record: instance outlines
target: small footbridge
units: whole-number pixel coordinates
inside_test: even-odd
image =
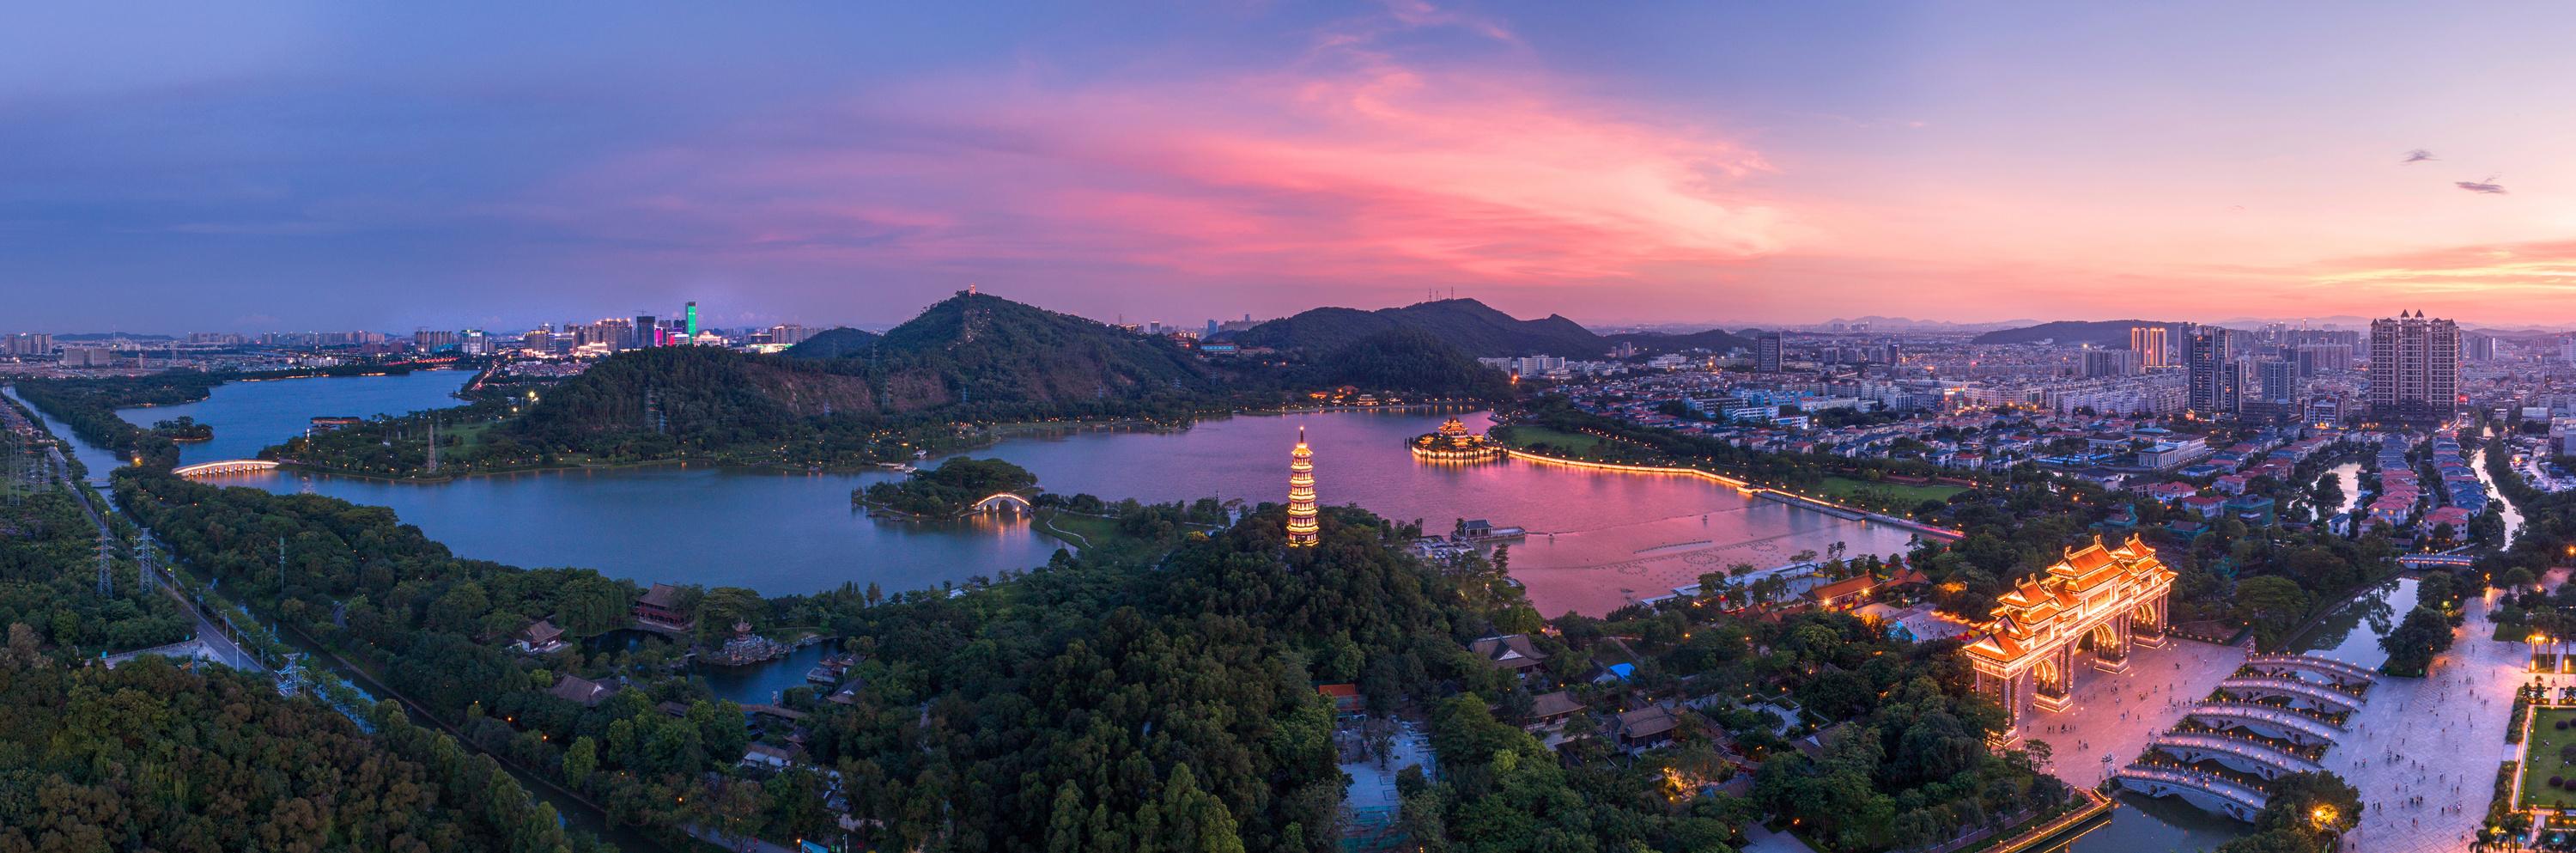
[[[969,513],[1005,513],[1028,514],[1033,512],[1033,506],[1029,500],[1015,493],[1005,492],[988,496],[977,501],[970,508]]]
[[[2343,728],[2311,715],[2274,706],[2254,703],[2212,701],[2194,707],[2185,714],[2189,718],[2215,728],[2243,728],[2261,736],[2290,741],[2305,746],[2333,744],[2344,732]]]
[[[2302,654],[2260,654],[2248,656],[2243,667],[2248,670],[2265,674],[2325,681],[2340,686],[2369,685],[2375,683],[2377,675],[2373,670],[2343,661]]]
[[[2212,761],[2236,771],[2268,780],[2299,772],[2320,772],[2326,768],[2318,761],[2258,739],[2210,733],[2177,731],[2157,735],[2149,741],[2149,748],[2186,764]]]
[[[270,460],[250,459],[233,459],[199,463],[175,468],[171,473],[184,478],[191,478],[271,470],[277,468],[279,463]]]
[[[2348,713],[2359,709],[2364,700],[2350,692],[2298,678],[2283,676],[2255,675],[2230,677],[2220,682],[2217,689],[2241,698],[2275,698],[2285,700],[2295,707],[2303,705],[2333,713]]]
[[[2205,810],[2227,815],[2241,821],[2252,822],[2268,803],[2268,794],[2219,775],[2178,769],[2132,765],[2116,772],[2115,776],[2126,789],[2151,797],[2179,797]]]

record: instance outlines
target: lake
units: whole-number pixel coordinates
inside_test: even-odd
[[[1303,426],[1315,451],[1320,502],[1358,506],[1438,532],[1467,517],[1534,531],[1512,547],[1512,571],[1546,613],[1604,613],[1739,561],[1769,567],[1842,541],[1854,555],[1908,550],[1912,533],[1894,526],[1850,520],[1751,497],[1690,477],[1602,472],[1506,461],[1432,464],[1415,461],[1404,443],[1450,415],[1423,411],[1340,411],[1216,419],[1173,431],[1079,430],[1052,436],[1012,438],[967,455],[1006,459],[1030,469],[1049,492],[1160,501],[1216,497],[1250,504],[1284,499],[1288,449]],[[876,584],[889,591],[929,588],[1041,565],[1061,545],[1014,518],[925,523],[872,520],[849,503],[851,490],[900,476],[890,472],[809,473],[691,464],[493,474],[433,483],[398,482],[288,470],[230,475],[214,482],[320,494],[390,509],[463,555],[529,566],[588,566],[625,579],[745,586],[769,595]],[[187,461],[242,457],[301,433],[312,415],[397,413],[442,406],[466,374],[425,372],[407,375],[226,384],[201,403],[125,410],[127,419],[143,423],[186,415],[215,427],[216,440],[187,448]],[[1478,431],[1489,423],[1483,412],[1462,415]]]

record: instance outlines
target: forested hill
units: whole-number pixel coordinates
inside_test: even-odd
[[[1332,307],[1312,309],[1286,318],[1269,321],[1234,335],[1239,344],[1319,354],[1338,351],[1365,338],[1401,327],[1427,332],[1472,356],[1485,357],[1544,354],[1591,358],[1608,349],[1601,337],[1557,314],[1537,320],[1519,320],[1472,299],[1450,299],[1374,311]]]
[[[2036,343],[2047,340],[2066,345],[2087,344],[2099,347],[2126,349],[2129,343],[2131,327],[2163,325],[2170,330],[2178,330],[2185,324],[2168,322],[2130,319],[2105,321],[2055,321],[2032,326],[1988,332],[1971,339],[1973,344],[2017,344]],[[2169,341],[2178,333],[2169,331]]]
[[[888,331],[878,343],[874,357],[887,381],[898,388],[936,380],[951,384],[960,395],[1011,400],[1058,401],[1119,395],[1141,388],[1203,388],[1209,385],[1208,371],[1193,356],[1164,338],[1138,335],[1085,318],[1046,310],[989,295],[960,295],[931,306],[917,317]]]
[[[867,418],[931,413],[960,420],[1035,412],[1059,415],[1112,413],[1146,403],[1190,397],[1217,389],[1206,368],[1169,341],[1136,335],[1102,324],[985,295],[961,295],[939,303],[856,352],[834,358],[792,358],[696,347],[662,347],[618,353],[541,396],[510,432],[543,448],[581,448],[622,458],[642,450],[593,446],[601,435],[644,435],[701,450],[783,439],[802,432],[811,419],[833,416]]]
[[[1350,385],[1363,388],[1403,391],[1440,396],[1468,396],[1489,400],[1509,398],[1511,389],[1508,373],[1480,364],[1460,349],[1423,330],[1399,327],[1370,335],[1316,359],[1306,380],[1310,384]]]
[[[879,340],[879,336],[863,330],[845,327],[838,327],[821,332],[783,351],[784,355],[794,358],[821,359],[866,355],[868,350]]]

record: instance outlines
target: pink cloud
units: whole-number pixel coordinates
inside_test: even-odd
[[[1743,179],[1771,170],[1760,155],[1704,130],[1639,120],[1641,111],[1580,96],[1544,76],[1509,69],[1405,65],[1359,48],[1326,47],[1293,70],[1204,81],[1101,84],[1058,89],[985,79],[919,87],[817,115],[805,124],[724,129],[691,145],[643,152],[548,187],[541,208],[574,210],[598,234],[670,236],[681,251],[777,256],[800,262],[957,265],[1034,262],[1151,271],[1197,283],[1345,279],[1380,285],[1473,282],[1519,285],[1632,280],[1677,266],[1727,265],[1784,251],[1804,235],[1787,209],[1744,190]],[[1406,3],[1394,14],[1409,25],[1431,25],[1441,12]]]

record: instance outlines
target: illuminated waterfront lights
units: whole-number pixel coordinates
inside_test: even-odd
[[[1291,453],[1289,500],[1286,527],[1289,547],[1313,547],[1317,541],[1318,525],[1311,449],[1306,441],[1304,428],[1300,427],[1297,442]]]

